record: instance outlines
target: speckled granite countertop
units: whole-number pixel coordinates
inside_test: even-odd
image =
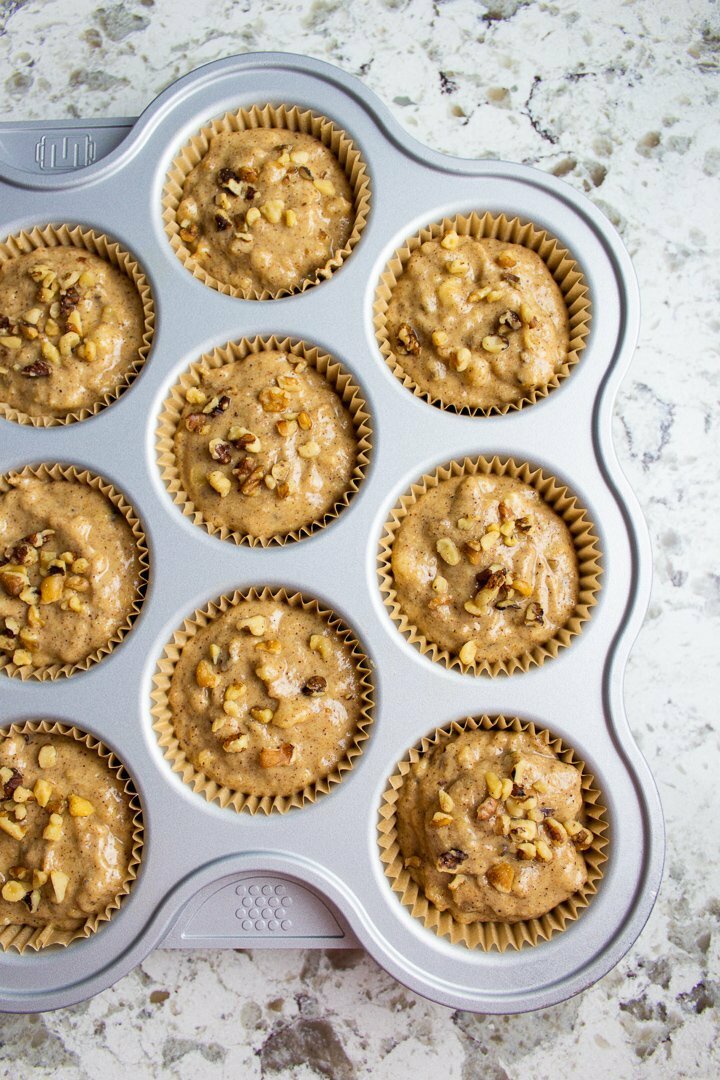
[[[435,1078],[458,1080],[610,1074],[617,1078],[715,1077],[720,1070],[716,1007],[720,996],[720,875],[711,822],[717,807],[720,594],[717,537],[718,367],[720,112],[720,14],[716,0],[485,0],[391,0],[287,2],[280,0],[133,0],[96,7],[91,0],[0,0],[0,111],[4,118],[135,115],[168,83],[201,63],[247,50],[292,50],[330,61],[363,78],[416,137],[447,153],[508,158],[549,170],[587,193],[618,227],[636,264],[645,308],[641,344],[617,402],[615,434],[619,457],[644,507],[653,539],[656,575],[651,608],[627,672],[626,699],[630,723],[659,783],[670,834],[666,874],[659,902],[641,938],[618,968],[582,996],[541,1013],[499,1019],[455,1012],[418,999],[357,952],[156,953],[117,985],[91,1001],[50,1015],[0,1018],[0,1075],[65,1079],[85,1077],[230,1077]]]

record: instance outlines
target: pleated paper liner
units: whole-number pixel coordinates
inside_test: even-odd
[[[186,619],[165,648],[153,678],[152,704],[153,727],[172,770],[180,775],[184,783],[207,800],[239,812],[260,813],[281,813],[313,803],[339,783],[354,766],[356,758],[362,754],[374,716],[374,687],[371,675],[371,664],[352,630],[331,610],[321,607],[317,600],[282,588],[262,587],[236,591],[229,595],[223,595]],[[250,795],[223,785],[199,771],[182,749],[175,732],[169,698],[172,676],[185,644],[202,628],[243,600],[276,601],[319,615],[327,627],[349,647],[361,684],[361,715],[353,742],[346,755],[328,775],[289,795],[264,796]]]
[[[438,408],[463,415],[484,416],[504,414],[524,408],[545,397],[571,374],[581,357],[590,331],[591,309],[588,286],[580,268],[568,250],[547,232],[517,218],[472,212],[468,217],[460,215],[431,224],[409,239],[392,257],[380,278],[374,301],[374,324],[381,353],[395,376],[416,396]],[[524,390],[520,398],[512,402],[495,404],[487,408],[459,406],[435,396],[420,387],[403,368],[402,357],[396,357],[389,339],[386,318],[388,305],[399,276],[403,273],[412,253],[424,242],[441,238],[448,231],[453,229],[461,236],[471,236],[477,239],[490,238],[523,246],[537,253],[544,261],[562,293],[569,315],[569,340],[567,356],[547,385]]]
[[[58,722],[43,720],[12,724],[0,731],[0,738],[6,738],[15,733],[38,733],[44,735],[58,735],[73,739],[96,752],[123,785],[125,795],[133,815],[132,845],[126,878],[120,891],[103,911],[89,916],[85,923],[75,929],[59,929],[51,926],[34,927],[11,924],[0,928],[0,948],[6,952],[14,949],[21,954],[28,950],[36,951],[52,946],[66,946],[76,940],[89,937],[111,919],[129,893],[138,874],[144,840],[144,828],[141,804],[134,785],[123,764],[101,741],[75,727]]]
[[[392,888],[404,906],[431,931],[455,944],[482,951],[516,949],[537,944],[564,930],[568,924],[578,918],[598,889],[607,857],[604,851],[609,839],[605,836],[608,824],[601,794],[593,777],[572,749],[545,729],[536,728],[533,723],[513,717],[483,715],[452,723],[421,739],[398,765],[383,795],[379,813],[378,834],[381,861]],[[398,843],[396,812],[399,793],[409,769],[423,754],[465,732],[474,730],[527,732],[538,736],[564,762],[576,766],[580,771],[586,826],[593,834],[592,844],[584,854],[588,876],[587,882],[580,890],[542,916],[514,923],[502,921],[464,924],[457,922],[449,912],[442,912],[427,899],[404,865],[405,857]]]
[[[71,676],[77,672],[86,670],[103,659],[123,640],[132,627],[142,607],[149,577],[149,554],[146,538],[141,521],[121,491],[99,476],[85,469],[78,469],[73,466],[56,464],[40,464],[13,471],[0,478],[0,497],[14,486],[14,482],[25,477],[35,477],[42,480],[64,480],[85,484],[100,492],[113,504],[129,525],[138,553],[140,583],[131,609],[110,640],[81,661],[73,664],[55,664],[39,667],[28,665],[19,667],[0,653],[0,670],[7,675],[25,680],[32,679],[42,681]]]
[[[571,643],[572,638],[580,633],[598,599],[601,555],[599,540],[587,511],[572,492],[554,477],[529,464],[495,456],[489,459],[481,457],[452,461],[419,478],[394,508],[384,528],[378,558],[378,571],[384,603],[402,634],[425,655],[449,668],[477,675],[509,675],[541,665]],[[490,662],[479,656],[472,664],[464,665],[458,657],[429,639],[410,621],[401,608],[395,588],[392,567],[392,552],[397,533],[406,514],[418,498],[444,480],[459,476],[480,474],[511,477],[531,486],[565,523],[571,535],[578,563],[578,600],[573,614],[551,639],[511,658]]]
[[[372,431],[368,407],[359,389],[347,371],[333,357],[302,341],[288,337],[280,338],[273,336],[267,337],[244,338],[202,356],[180,377],[165,401],[158,420],[156,446],[161,476],[174,502],[181,507],[183,513],[210,534],[235,543],[256,547],[281,545],[300,540],[324,528],[339,516],[348,505],[364,479],[372,448]],[[357,443],[357,458],[346,491],[322,517],[309,522],[298,529],[265,537],[253,536],[208,522],[184,489],[175,453],[174,439],[186,402],[185,392],[191,387],[200,387],[202,370],[212,370],[231,363],[240,363],[249,355],[272,350],[282,351],[304,360],[320,374],[335,390],[350,414],[354,426]]]
[[[165,230],[174,251],[181,262],[198,280],[224,294],[244,299],[267,300],[302,292],[328,278],[347,258],[357,244],[367,220],[370,202],[370,186],[366,166],[359,152],[346,132],[325,117],[299,107],[282,104],[278,106],[266,105],[226,113],[201,129],[182,149],[173,160],[164,185],[162,202]],[[319,268],[294,289],[284,289],[277,292],[252,290],[244,292],[216,278],[203,269],[182,240],[176,214],[182,198],[183,186],[189,174],[208,152],[211,139],[218,134],[258,128],[273,129],[312,135],[334,154],[347,177],[353,192],[355,217],[351,234],[346,243],[325,265]]]
[[[145,276],[134,257],[106,236],[91,229],[64,225],[56,226],[49,225],[43,228],[38,227],[9,237],[0,245],[0,266],[14,258],[32,251],[61,246],[70,246],[85,250],[102,258],[132,280],[137,288],[143,307],[144,325],[142,340],[137,356],[117,385],[93,404],[62,416],[29,415],[0,400],[0,416],[17,423],[41,427],[50,427],[74,423],[96,415],[120,397],[132,383],[144,365],[153,341],[155,326],[155,310],[152,292]]]

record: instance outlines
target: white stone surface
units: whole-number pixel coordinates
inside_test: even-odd
[[[720,1072],[718,1036],[720,887],[714,817],[717,813],[720,586],[717,552],[720,243],[719,14],[716,0],[487,0],[391,0],[288,2],[277,0],[133,0],[96,7],[91,0],[0,0],[0,114],[9,119],[137,114],[166,84],[200,64],[235,52],[276,49],[306,53],[335,63],[364,79],[416,137],[447,153],[512,158],[555,172],[591,197],[620,229],[640,277],[644,309],[642,341],[617,403],[615,431],[618,453],[647,515],[654,545],[656,574],[651,608],[627,672],[626,699],[630,723],[658,781],[667,818],[668,858],[662,893],[648,926],[625,960],[601,982],[571,1002],[528,1016],[493,1018],[451,1012],[405,991],[361,953],[156,953],[117,985],[86,1004],[45,1016],[0,1018],[0,1075],[61,1079],[170,1077],[419,1078],[518,1080],[605,1074],[625,1078],[712,1077]]]

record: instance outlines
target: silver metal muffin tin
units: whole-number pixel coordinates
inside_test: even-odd
[[[21,1012],[68,1005],[103,990],[157,948],[364,947],[386,970],[412,989],[448,1007],[509,1014],[553,1004],[585,988],[611,969],[637,938],[652,908],[660,884],[664,845],[662,813],[653,778],[628,729],[622,697],[623,669],[649,599],[651,571],[649,542],[638,505],[618,465],[610,436],[614,396],[637,344],[639,295],[630,259],[613,229],[591,202],[558,179],[516,164],[448,158],[413,141],[361,82],[326,64],[290,54],[247,54],[201,67],[163,92],[136,121],[4,125],[0,130],[0,231],[3,236],[43,223],[78,223],[109,234],[137,256],[152,285],[159,320],[152,352],[140,376],[122,398],[92,420],[47,430],[0,421],[0,473],[33,462],[67,462],[95,470],[121,488],[143,519],[151,551],[151,579],[141,616],[121,646],[87,673],[45,684],[0,676],[0,720],[49,717],[82,726],[116,750],[133,777],[142,799],[146,831],[141,873],[122,909],[100,932],[66,949],[0,954],[0,1009]],[[395,764],[421,736],[467,714],[517,714],[553,731],[577,749],[599,781],[610,818],[609,858],[599,892],[578,920],[548,942],[503,955],[466,950],[432,934],[403,907],[382,871],[376,835],[380,798]],[[253,816],[220,809],[186,788],[159,751],[150,716],[152,676],[163,647],[186,615],[224,592],[262,583],[300,589],[336,610],[354,628],[375,666],[376,718],[362,757],[331,794],[287,815]],[[600,601],[579,638],[540,669],[494,680],[461,675],[425,658],[401,636],[382,603],[376,572],[378,541],[390,508],[416,477],[453,458],[494,452],[538,464],[567,483],[588,508],[601,538],[604,569]],[[162,484],[155,455],[156,417],[172,383],[200,353],[241,336],[289,334],[320,346],[341,360],[363,389],[373,416],[374,448],[369,474],[350,506],[329,528],[302,542],[268,550],[241,548],[208,535],[180,513]],[[518,413],[486,419],[450,415],[417,399],[393,376],[378,351],[372,325],[372,295],[391,252],[423,225],[473,208],[527,218],[560,239],[580,262],[592,291],[593,319],[589,345],[573,374],[545,400]],[[262,102],[297,104],[328,116],[347,130],[366,158],[372,183],[371,214],[358,246],[332,279],[294,298],[249,303],[221,295],[193,278],[175,256],[164,232],[160,205],[165,173],[176,150],[208,120],[229,110]]]

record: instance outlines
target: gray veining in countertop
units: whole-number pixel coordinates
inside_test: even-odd
[[[61,1079],[173,1077],[399,1078],[517,1080],[607,1074],[617,1079],[713,1077],[719,1073],[720,893],[716,833],[720,681],[720,573],[717,562],[720,355],[720,10],[715,0],[435,0],[318,0],[308,4],[268,0],[139,0],[95,6],[92,0],[0,0],[0,113],[3,119],[135,115],[170,81],[203,63],[237,52],[274,49],[301,52],[333,62],[363,79],[417,138],[445,152],[519,160],[554,173],[587,193],[620,230],[640,277],[644,314],[641,343],[616,405],[617,452],[647,515],[655,553],[655,582],[650,611],[628,668],[625,692],[629,721],[659,783],[668,826],[668,860],[660,900],[641,938],[618,968],[577,999],[539,1013],[502,1019],[452,1012],[405,991],[361,952],[157,952],[118,984],[88,1003],[41,1017],[0,1017],[0,1075]]]

